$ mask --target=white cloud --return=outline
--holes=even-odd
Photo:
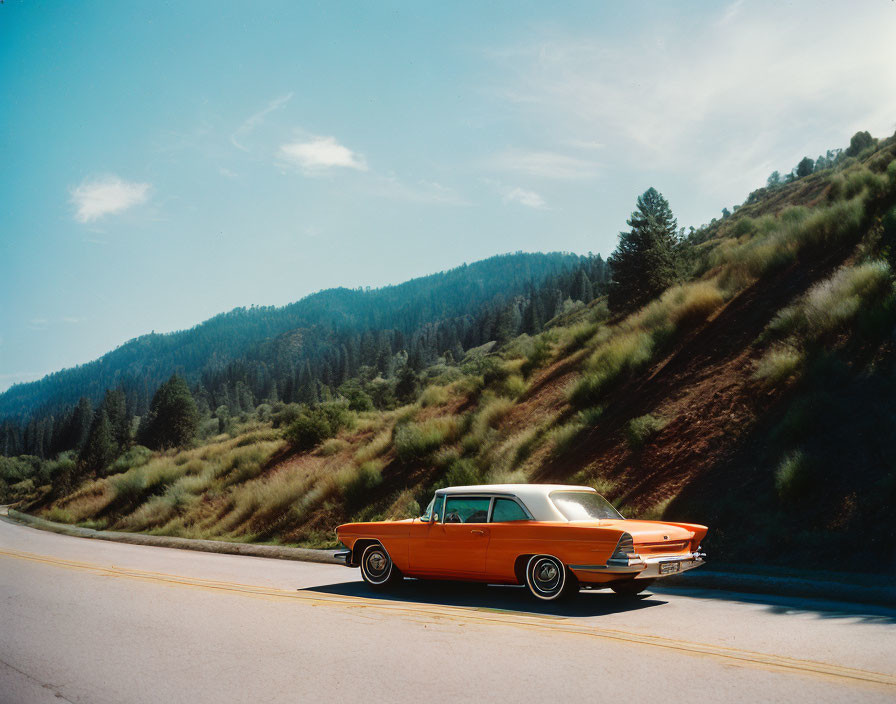
[[[311,172],[338,167],[366,171],[368,167],[363,156],[352,151],[338,142],[332,137],[314,137],[309,140],[292,142],[281,145],[278,155],[282,160],[300,167],[307,172]]]
[[[255,113],[245,120],[240,126],[231,136],[230,140],[233,145],[239,149],[247,152],[251,150],[242,143],[242,140],[258,127],[264,120],[266,116],[287,104],[293,96],[292,92],[276,97],[271,101],[261,110]]]
[[[570,180],[589,179],[597,175],[599,165],[593,161],[553,151],[540,151],[508,150],[490,157],[485,164],[487,168],[549,179]]]
[[[47,330],[47,320],[43,318],[34,318],[29,321],[28,327],[32,330]]]
[[[70,316],[62,317],[63,322],[70,324],[77,324],[81,322],[84,318]]]
[[[70,190],[71,201],[76,207],[75,220],[84,223],[94,221],[107,215],[118,213],[132,207],[143,203],[147,200],[150,187],[149,183],[129,182],[125,181],[116,176],[108,176],[90,181],[85,181]]]
[[[883,89],[896,83],[896,16],[891,3],[868,4],[859,13],[849,3],[784,3],[765,5],[733,2],[706,16],[681,8],[673,11],[679,19],[671,23],[668,14],[647,21],[640,36],[616,37],[547,28],[524,43],[488,53],[503,68],[501,84],[491,87],[530,129],[543,135],[546,144],[602,143],[601,163],[615,169],[675,173],[676,183],[731,204],[762,183],[773,168],[790,169],[803,155],[815,156],[827,148],[846,145],[854,130],[868,129],[878,136],[891,135],[896,117],[896,91]],[[525,173],[571,177],[589,170],[535,152],[527,157],[502,155],[500,161]],[[831,27],[838,27],[833,44],[811,40],[830,34]]]
[[[505,194],[504,199],[505,202],[515,202],[528,207],[536,209],[541,209],[545,208],[546,204],[542,196],[535,192],[519,188],[514,188]]]

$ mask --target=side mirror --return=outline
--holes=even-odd
[[[439,522],[439,515],[438,513],[434,513],[432,516],[432,521],[430,522],[437,523]]]

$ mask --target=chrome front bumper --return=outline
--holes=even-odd
[[[634,574],[635,578],[658,578],[681,573],[704,564],[705,553],[695,552],[681,555],[668,556],[657,556],[646,558],[635,555],[628,558],[610,558],[604,565],[568,565],[574,573],[594,573],[628,575]]]

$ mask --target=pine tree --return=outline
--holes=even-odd
[[[544,313],[543,313],[540,299],[537,293],[533,290],[530,295],[530,300],[525,312],[523,325],[524,331],[530,334],[536,334],[540,332],[544,323]]]
[[[113,461],[117,453],[116,445],[111,422],[105,409],[101,406],[96,413],[88,435],[86,443],[81,453],[80,458],[87,470],[94,472],[99,472]]]
[[[80,453],[87,441],[94,413],[90,400],[85,397],[81,397],[75,409],[70,422],[69,448],[76,450]]]
[[[413,402],[416,398],[418,386],[418,379],[412,368],[407,364],[399,374],[395,388],[395,392],[401,402],[408,403]]]
[[[631,230],[620,234],[617,248],[608,260],[612,278],[609,288],[609,308],[615,312],[631,310],[641,306],[658,295],[678,279],[679,262],[677,224],[667,200],[652,187],[637,199],[637,209],[627,222]]]
[[[101,407],[105,411],[110,424],[113,440],[119,451],[124,451],[130,443],[130,435],[131,419],[128,413],[125,394],[119,389],[106,391]]]
[[[579,272],[572,296],[573,299],[587,303],[591,302],[594,298],[593,287],[584,270]]]
[[[143,444],[154,449],[162,449],[187,445],[195,438],[198,428],[199,419],[196,403],[184,379],[175,374],[158,389],[151,402],[149,411],[141,424],[140,439]]]

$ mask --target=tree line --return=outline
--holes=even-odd
[[[196,407],[196,421],[223,428],[230,418],[254,410],[260,403],[301,403],[312,405],[361,390],[372,408],[391,408],[408,399],[417,388],[421,371],[437,362],[458,363],[468,350],[492,341],[505,342],[523,333],[537,334],[549,320],[577,302],[588,302],[605,291],[609,277],[607,264],[599,255],[583,257],[568,255],[507,255],[463,268],[465,275],[439,274],[426,287],[420,279],[398,296],[398,287],[389,287],[378,301],[386,307],[376,314],[397,324],[393,327],[359,329],[356,325],[332,322],[344,312],[338,306],[330,311],[326,321],[286,331],[251,345],[239,357],[226,359],[230,340],[217,325],[192,329],[204,338],[217,338],[221,346],[191,372],[177,364],[177,374],[158,383],[136,373],[118,374],[118,384],[103,390],[99,399],[83,392],[74,403],[48,403],[24,417],[9,417],[0,423],[0,455],[31,455],[45,460],[63,452],[75,452],[83,466],[96,468],[127,449],[126,435],[151,448],[170,446],[168,430],[153,429],[147,418],[163,418],[158,395],[174,383],[181,398],[185,387]],[[457,314],[407,327],[413,322],[432,316],[437,309]],[[230,329],[236,321],[253,318],[245,310],[230,316]],[[392,299],[390,317],[383,299]],[[460,293],[451,289],[452,281],[459,282]],[[275,311],[259,311],[259,315],[272,317]],[[253,331],[263,327],[251,322]]]

